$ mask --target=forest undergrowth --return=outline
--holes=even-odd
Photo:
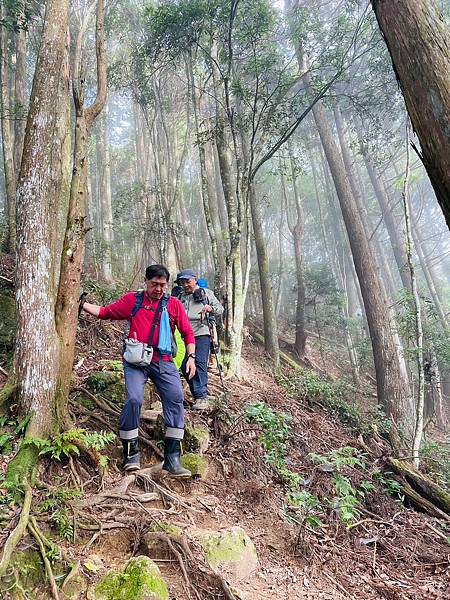
[[[388,598],[403,599],[448,597],[450,522],[418,512],[409,505],[399,477],[388,467],[389,447],[383,436],[384,419],[373,408],[359,405],[350,385],[304,369],[271,371],[257,344],[248,340],[245,350],[243,379],[226,381],[227,395],[223,397],[216,372],[211,372],[211,391],[219,400],[208,419],[188,412],[188,421],[195,426],[208,426],[211,441],[205,455],[209,464],[207,475],[186,484],[159,478],[157,468],[161,455],[153,422],[144,420],[141,433],[146,467],[136,475],[121,477],[120,454],[114,434],[121,398],[107,390],[111,379],[121,380],[117,354],[121,333],[118,327],[85,318],[81,323],[71,404],[74,429],[51,439],[35,441],[41,456],[41,466],[32,493],[26,486],[22,493],[29,504],[28,535],[19,543],[16,557],[29,550],[39,551],[34,570],[47,573],[41,579],[29,564],[11,561],[3,579],[4,598],[71,597],[71,580],[89,588],[100,575],[130,556],[148,553],[148,533],[158,531],[159,565],[175,598]],[[217,528],[238,525],[248,531],[257,548],[260,569],[237,591],[206,565],[189,531],[213,526]],[[3,481],[7,465],[16,451],[25,426],[11,414],[0,421],[1,466],[2,547],[21,519],[23,499]],[[447,472],[437,469],[438,459],[429,456],[439,483],[448,483]],[[435,453],[445,465],[444,446],[429,442]],[[171,526],[183,530],[182,538],[172,533]],[[146,402],[150,404],[156,399],[152,392]]]

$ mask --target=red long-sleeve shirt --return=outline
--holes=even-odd
[[[113,303],[100,308],[99,319],[122,320],[131,320],[130,327],[129,337],[144,343],[148,343],[153,321],[158,305],[159,300],[151,300],[145,292],[143,302],[141,307],[132,319],[131,314],[136,304],[136,292],[129,292]],[[170,297],[168,303],[168,310],[172,334],[177,327],[181,335],[185,344],[195,344],[195,339],[193,331],[182,303],[176,297]],[[158,321],[154,332],[153,345],[156,346],[159,338],[159,332],[160,326]],[[158,360],[158,353],[154,352],[154,360]],[[165,360],[170,360],[170,357],[163,356]]]

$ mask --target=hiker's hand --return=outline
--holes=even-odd
[[[206,306],[205,304],[202,310],[202,318],[203,318],[207,315],[205,314],[211,313],[213,312],[213,308],[212,306],[207,304]]]
[[[188,377],[189,380],[193,378],[196,372],[195,359],[191,357],[189,357],[186,363],[186,370]]]
[[[80,317],[85,301],[86,303],[87,292],[82,292],[79,299],[78,313],[78,317]]]

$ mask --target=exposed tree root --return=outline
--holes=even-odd
[[[188,589],[191,590],[197,600],[201,600],[206,596],[200,594],[197,588],[202,580],[205,580],[217,590],[217,588],[221,591],[225,600],[238,600],[235,596],[225,580],[216,572],[211,569],[208,564],[198,557],[195,557],[186,539],[182,537],[163,532],[151,532],[151,537],[160,542],[164,543],[172,554],[176,559],[182,572],[184,580]],[[217,597],[217,591],[214,590],[208,591],[202,586],[202,592],[208,592],[208,597]]]
[[[32,498],[32,488],[26,479],[23,484],[25,494],[21,513],[18,524],[9,536],[5,544],[0,562],[0,578],[4,576],[6,572],[14,550],[22,538],[29,522],[29,516]]]
[[[143,469],[136,472],[136,480],[143,485],[145,492],[154,491],[158,492],[161,496],[166,498],[169,500],[178,504],[189,511],[198,512],[197,510],[182,500],[182,499],[178,494],[155,482],[152,476],[155,474],[156,470],[153,468]]]
[[[44,540],[43,540],[39,529],[35,520],[31,517],[27,525],[30,532],[36,540],[38,544],[44,564],[46,573],[49,580],[52,593],[53,600],[60,600],[58,589],[53,573],[50,562],[48,559],[46,554]]]

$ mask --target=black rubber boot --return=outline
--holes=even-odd
[[[140,454],[138,448],[138,438],[130,440],[121,440],[123,445],[124,460],[123,465],[123,470],[128,472],[135,471],[140,469]]]
[[[192,476],[191,472],[183,467],[180,462],[181,448],[181,444],[180,440],[166,437],[164,444],[164,457],[163,470],[167,471],[171,476],[179,478],[188,478]]]

